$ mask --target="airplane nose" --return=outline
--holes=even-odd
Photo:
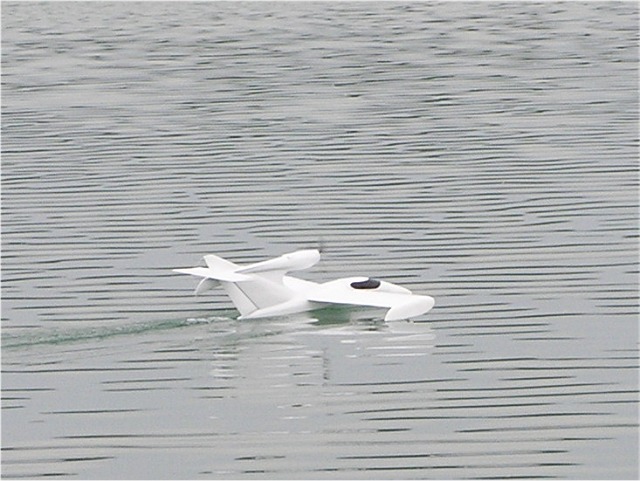
[[[400,304],[391,308],[387,313],[385,317],[385,321],[396,321],[418,316],[427,312],[432,309],[435,304],[435,299],[429,296],[412,296],[408,302]]]

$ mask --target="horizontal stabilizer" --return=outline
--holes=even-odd
[[[236,273],[232,271],[224,270],[215,271],[206,267],[193,267],[195,268],[181,269],[174,269],[175,272],[197,276],[221,281],[234,282],[240,282],[251,279],[248,276]]]

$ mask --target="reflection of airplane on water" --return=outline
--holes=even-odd
[[[258,318],[284,315],[314,310],[333,305],[349,305],[387,308],[386,321],[400,320],[418,316],[427,312],[434,306],[435,301],[431,296],[414,295],[406,288],[387,282],[371,278],[361,277],[343,278],[320,284],[285,275],[290,272],[310,268],[320,260],[320,251],[312,249],[285,254],[279,257],[246,266],[240,266],[214,255],[203,256],[207,266],[184,269],[175,269],[176,272],[194,275],[202,278],[196,289],[196,295],[220,285],[223,287],[240,313],[240,319]]]

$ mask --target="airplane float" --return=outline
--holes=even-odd
[[[395,321],[416,317],[429,311],[435,304],[434,297],[412,294],[410,290],[392,283],[365,277],[355,277],[343,278],[321,284],[286,275],[290,272],[308,269],[320,261],[320,252],[315,249],[305,249],[286,254],[279,257],[245,266],[238,265],[215,255],[205,255],[204,260],[207,266],[173,270],[177,272],[192,275],[202,278],[195,291],[196,296],[221,284],[240,314],[239,319],[250,319],[286,315],[315,310],[334,305],[368,306],[388,309],[385,316],[385,321]]]

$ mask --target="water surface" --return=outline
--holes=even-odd
[[[544,3],[4,3],[2,10],[2,471],[5,478],[320,479],[484,478],[489,477],[638,479],[638,7],[634,2]],[[351,275],[372,275],[436,297],[436,308],[416,321],[384,324],[381,313],[329,310],[307,316],[239,322],[230,302],[219,292],[193,297],[194,280],[170,270],[197,264],[204,253],[215,253],[245,264],[322,243],[323,261],[302,276],[315,282]]]

